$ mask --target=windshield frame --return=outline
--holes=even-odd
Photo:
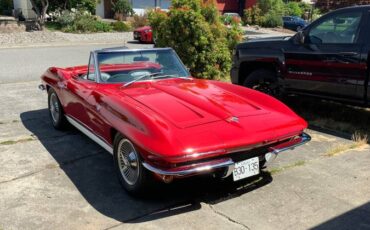
[[[179,64],[183,67],[187,74],[187,77],[191,78],[191,75],[189,71],[175,51],[171,48],[152,48],[138,49],[118,48],[109,48],[107,49],[96,50],[92,52],[92,53],[94,57],[94,61],[96,76],[96,82],[100,84],[122,84],[122,82],[118,83],[106,82],[101,79],[101,77],[99,65],[98,55],[104,53],[128,53],[141,52],[162,51],[169,51],[173,53],[176,59],[177,58],[179,62]],[[149,80],[141,80],[137,82],[149,81],[153,81],[153,79]]]

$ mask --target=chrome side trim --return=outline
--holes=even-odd
[[[304,133],[303,133],[297,138],[293,139],[289,141],[273,147],[270,147],[269,150],[271,153],[278,154],[285,151],[294,149],[294,148],[304,144],[310,141],[311,139],[311,138],[308,134]]]
[[[229,158],[225,158],[225,159],[214,160],[207,162],[193,165],[185,166],[187,167],[172,168],[168,170],[163,170],[155,167],[145,162],[143,162],[143,166],[150,171],[154,173],[162,175],[175,176],[180,176],[178,177],[184,176],[200,174],[221,168],[228,168],[228,172],[230,171],[229,169],[234,167],[234,162],[233,160]]]
[[[113,154],[113,148],[104,141],[98,136],[85,127],[73,118],[69,116],[66,115],[66,118],[69,122],[71,124],[83,133],[110,153]]]

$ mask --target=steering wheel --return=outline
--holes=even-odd
[[[107,73],[103,72],[100,73],[101,80],[104,80],[102,81],[107,82],[111,77],[111,75]]]

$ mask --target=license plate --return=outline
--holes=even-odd
[[[233,172],[233,180],[236,181],[253,176],[259,174],[259,159],[260,158],[257,157],[253,158],[236,163]]]

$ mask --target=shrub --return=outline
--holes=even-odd
[[[285,9],[285,15],[293,16],[297,16],[302,17],[302,16],[304,12],[300,6],[299,3],[295,2],[290,2],[286,4]]]
[[[267,14],[264,18],[262,24],[263,27],[279,27],[283,26],[283,24],[282,15],[275,11],[272,10],[267,13]]]
[[[102,21],[98,20],[98,17],[91,15],[91,13],[85,10],[78,10],[74,8],[70,10],[62,10],[58,9],[55,11],[50,13],[54,23],[53,28],[58,28],[58,24],[60,29],[65,32],[75,32],[79,33],[92,32],[108,32],[112,30],[112,26],[109,24]]]
[[[217,9],[212,1],[190,0],[173,0],[169,12],[165,12],[158,10],[153,11],[149,13],[149,20],[156,38],[156,45],[159,47],[172,47],[178,54],[187,66],[194,77],[209,79],[217,79],[226,78],[229,74],[231,63],[231,50],[241,38],[241,34],[237,23],[233,23],[232,27],[228,30],[222,23]]]
[[[13,10],[13,1],[11,0],[0,0],[0,16],[1,14],[10,15],[11,13],[12,8]]]
[[[262,18],[261,12],[262,12],[258,5],[259,4],[257,4],[252,7],[245,10],[244,11],[243,24],[246,25],[261,25],[261,24],[263,20],[263,16]]]
[[[65,32],[76,32],[80,33],[93,32],[108,32],[112,30],[112,27],[108,24],[104,22],[100,21],[98,21],[95,17],[91,16],[89,16],[83,15],[85,16],[81,16],[77,17],[73,24],[68,26],[63,29],[61,29]]]
[[[137,28],[145,26],[149,24],[148,17],[148,15],[147,14],[141,15],[143,16],[137,15],[135,14],[133,18],[133,20],[131,24],[131,25],[133,28]]]
[[[86,10],[93,14],[95,13],[97,2],[97,0],[68,0],[70,10],[72,8],[76,8],[80,10]],[[101,1],[103,0],[99,0]]]
[[[266,15],[267,14],[272,10],[277,13],[282,15],[283,14],[285,9],[285,5],[283,1],[281,0],[258,0],[257,2],[259,7],[261,10],[262,15]]]
[[[70,10],[66,10],[60,11],[62,10],[57,10],[54,12],[50,14],[50,15],[56,23],[58,23],[62,26],[60,27],[64,27],[72,24],[76,17],[76,10],[74,9]]]
[[[133,8],[132,10],[131,4],[127,1],[129,0],[117,0],[114,2],[112,2],[112,10],[116,13],[122,14],[128,16],[126,15],[130,15],[134,13]]]
[[[131,27],[127,24],[124,22],[119,21],[111,23],[111,27],[112,27],[114,31],[123,32],[131,31]]]

